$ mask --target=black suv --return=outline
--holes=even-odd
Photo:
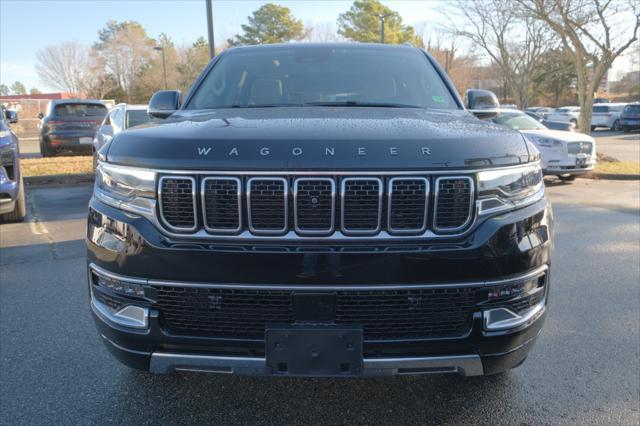
[[[40,150],[43,157],[48,157],[63,153],[73,153],[89,155],[93,152],[93,141],[96,132],[108,111],[106,106],[99,101],[83,100],[55,100],[51,102],[49,113],[46,117],[42,116],[42,121],[40,131]]]
[[[178,91],[157,92],[148,109],[153,117],[169,117],[162,123],[120,133],[100,150],[94,194],[90,202],[87,239],[90,304],[101,338],[117,359],[129,366],[158,374],[179,370],[278,376],[372,376],[456,372],[467,376],[503,372],[523,363],[542,327],[550,284],[549,266],[553,219],[543,184],[539,154],[519,133],[479,119],[468,112],[442,69],[426,52],[409,46],[354,44],[288,44],[234,48],[214,58],[182,101]]]

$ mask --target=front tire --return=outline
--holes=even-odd
[[[577,176],[575,175],[566,174],[564,175],[558,175],[558,178],[563,181],[570,182],[574,181],[575,180]]]
[[[621,126],[620,125],[619,120],[615,120],[611,128],[611,130],[615,131],[619,131],[621,130]]]
[[[626,126],[622,126],[622,131],[625,133],[630,133],[631,129],[630,127]]]
[[[7,223],[11,223],[22,222],[26,215],[26,203],[24,189],[24,183],[22,177],[20,180],[20,187],[14,209],[13,211],[0,216],[1,221]]]

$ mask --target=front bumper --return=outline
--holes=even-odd
[[[16,202],[19,194],[20,188],[18,180],[9,180],[8,177],[4,175],[2,167],[0,167],[0,214],[5,214],[14,211]]]
[[[168,240],[145,219],[116,210],[93,199],[90,205],[87,245],[89,267],[126,279],[138,280],[147,284],[235,288],[276,286],[293,291],[334,292],[342,289],[349,292],[365,285],[371,291],[385,287],[409,288],[413,286],[458,288],[470,285],[470,281],[490,285],[502,280],[517,280],[524,276],[542,271],[546,274],[545,292],[534,315],[521,322],[506,323],[505,327],[487,328],[487,318],[481,310],[473,311],[468,330],[454,337],[364,339],[362,376],[376,376],[454,372],[465,375],[493,374],[517,366],[526,357],[541,329],[545,315],[550,283],[548,271],[552,217],[546,200],[516,211],[488,219],[479,225],[472,234],[460,240],[414,248],[400,247],[381,247],[368,253],[342,252],[336,270],[321,273],[317,276],[301,278],[299,274],[304,268],[305,254],[292,248],[256,247],[231,248],[214,244],[177,244]],[[93,316],[103,341],[116,358],[129,366],[156,373],[187,370],[256,375],[273,374],[266,364],[265,338],[240,338],[175,333],[168,329],[160,311],[149,305],[139,319],[126,325],[112,321],[95,299],[90,286]]]

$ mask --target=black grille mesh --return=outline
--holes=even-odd
[[[240,227],[239,204],[239,182],[234,179],[227,179],[209,178],[204,181],[204,204],[206,224],[209,228],[217,230],[230,231],[236,230]]]
[[[275,231],[282,230],[287,225],[286,208],[286,201],[285,197],[286,185],[285,181],[277,179],[254,179],[249,182],[250,188],[250,193],[249,200],[250,204],[249,219],[253,228],[262,231]]]
[[[467,333],[471,326],[476,287],[449,289],[386,290],[378,291],[341,291],[336,293],[336,324],[363,326],[365,339],[370,340],[459,336]],[[264,338],[264,329],[269,325],[293,324],[293,292],[285,290],[260,290],[157,286],[157,302],[155,307],[159,309],[163,326],[173,334],[260,339]]]
[[[389,220],[390,230],[402,231],[411,230],[420,230],[424,228],[426,219],[426,200],[427,182],[423,179],[394,179],[390,185],[390,192],[388,200],[390,204],[389,213],[390,211]]]
[[[438,192],[436,201],[435,224],[438,229],[443,230],[459,228],[465,224],[469,218],[470,214],[470,206],[473,201],[472,192],[472,184],[470,180],[465,178],[442,178],[438,180]]]
[[[333,198],[334,187],[332,181],[326,180],[300,179],[297,181],[296,204],[296,223],[298,229],[306,231],[330,231],[333,227],[332,218],[334,213]]]
[[[380,198],[381,182],[375,179],[348,179],[343,184],[343,189],[344,195],[342,200],[343,204],[343,221],[342,226],[344,230],[351,231],[374,231],[379,227],[380,213]]]
[[[177,228],[188,229],[195,228],[195,223],[193,189],[194,182],[188,178],[171,177],[162,179],[161,184],[161,195],[162,215],[165,221],[171,226]]]

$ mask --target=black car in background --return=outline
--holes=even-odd
[[[183,99],[178,91],[158,91],[150,101],[149,114],[167,120],[116,134],[99,152],[94,191],[88,210],[87,259],[89,301],[100,338],[115,357],[129,366],[156,373],[187,371],[279,376],[357,377],[437,373],[487,375],[506,371],[523,363],[543,327],[550,285],[552,213],[545,194],[539,151],[517,131],[477,118],[468,111],[444,71],[426,51],[405,45],[297,43],[230,48],[214,58]],[[475,96],[468,96],[470,109],[476,111]]]
[[[21,171],[19,153],[19,143],[18,138],[9,126],[9,123],[17,123],[18,119],[16,111],[6,110],[0,106],[0,221],[5,222],[20,222],[24,219],[26,212],[26,207],[23,181]]]
[[[620,126],[624,132],[629,132],[633,130],[640,129],[640,102],[634,102],[627,104],[621,113],[619,121]]]
[[[43,157],[48,157],[64,153],[73,153],[90,155],[93,150],[93,141],[96,131],[102,122],[108,111],[107,107],[99,101],[87,100],[55,100],[51,103],[48,115],[42,118],[40,133],[40,150]]]

